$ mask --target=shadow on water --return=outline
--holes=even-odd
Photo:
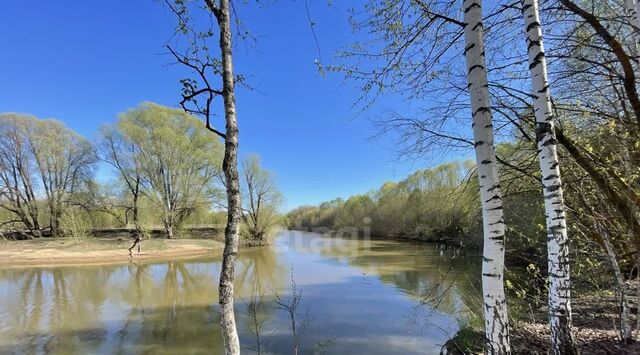
[[[449,252],[438,247],[385,241],[335,240],[321,236],[286,232],[281,235],[276,245],[242,250],[237,267],[236,293],[241,297],[236,303],[241,340],[246,353],[250,353],[256,339],[250,330],[247,305],[257,281],[266,294],[260,318],[266,320],[262,336],[270,353],[291,353],[291,332],[288,317],[275,307],[273,292],[286,296],[289,289],[290,269],[294,270],[296,283],[303,294],[299,313],[309,312],[310,323],[303,336],[299,353],[312,353],[319,342],[334,339],[325,353],[420,354],[436,351],[457,329],[456,314],[464,308],[465,294],[476,292],[466,286],[476,273],[473,263],[451,263]],[[0,269],[0,353],[33,354],[74,354],[97,353],[131,354],[158,353],[218,353],[222,348],[217,306],[217,280],[221,262],[216,256],[192,260],[100,266]],[[438,309],[424,299],[447,290],[438,300]]]

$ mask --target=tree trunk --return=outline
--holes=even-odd
[[[139,210],[138,206],[139,194],[139,188],[140,178],[138,177],[136,181],[136,186],[133,192],[132,215],[133,213],[132,219],[133,217],[134,229],[135,227],[137,233],[141,233],[141,227],[139,223]]]
[[[483,252],[482,277],[485,329],[485,346],[488,354],[510,354],[509,330],[507,314],[507,306],[504,291],[504,276],[505,228],[502,204],[501,190],[496,162],[486,67],[485,63],[481,0],[464,0],[463,5],[465,26],[464,31],[468,86],[471,101],[472,123],[482,209],[484,241]]]
[[[577,354],[571,330],[572,324],[570,297],[569,245],[559,164],[553,116],[542,37],[537,0],[523,0],[522,7],[527,42],[530,74],[534,99],[534,110],[536,121],[536,136],[543,188],[547,234],[549,289],[549,313],[552,350],[553,354]]]
[[[31,219],[33,223],[32,226],[33,226],[33,230],[31,230],[31,233],[37,238],[41,238],[42,236],[40,224],[39,224],[37,212],[33,213],[31,213]]]
[[[226,124],[225,147],[223,169],[225,175],[228,210],[228,218],[225,230],[225,242],[219,286],[219,301],[221,309],[221,324],[225,350],[225,354],[230,355],[240,354],[240,347],[234,312],[234,291],[233,284],[235,276],[235,266],[238,248],[238,227],[240,218],[241,208],[237,157],[238,143],[238,131],[235,102],[233,65],[232,58],[232,45],[229,0],[220,0],[220,7],[217,16],[220,29],[220,43],[222,67],[224,107]]]
[[[585,10],[571,0],[559,0],[566,9],[580,17],[588,24],[589,24],[596,33],[607,45],[613,53],[620,64],[622,71],[620,78],[622,80],[626,95],[633,110],[635,119],[640,130],[640,98],[638,94],[635,72],[632,64],[632,60],[616,37],[613,36],[609,31],[594,14]]]
[[[41,238],[43,236],[42,235],[38,221],[33,217],[32,215],[30,220],[24,213],[19,213],[21,214],[18,214],[26,228],[27,228],[33,237],[37,238]]]
[[[637,51],[634,55],[640,55],[640,1],[636,0],[633,1],[635,9],[634,10],[632,24],[636,27],[632,29],[634,31],[635,35],[634,39],[636,42],[636,47]]]
[[[636,253],[635,263],[634,265],[636,269],[636,325],[636,338],[640,338],[640,307],[637,303],[640,298],[640,272],[638,272],[640,269],[640,254]]]
[[[165,220],[164,225],[166,235],[168,239],[173,239],[174,236],[173,231],[173,223],[172,223],[169,221]]]
[[[132,210],[133,219],[134,227],[136,230],[140,231],[139,216],[138,218],[139,212],[137,204],[137,196],[134,196],[134,204]]]
[[[640,44],[640,17],[638,13],[638,4],[637,0],[626,0],[625,5],[629,21],[633,27],[631,29],[632,35],[631,37],[633,41],[631,48],[633,49],[633,54],[637,56],[639,54]]]
[[[611,264],[616,280],[620,297],[620,335],[623,342],[626,343],[630,340],[631,336],[630,311],[630,304],[627,295],[627,291],[623,276],[618,264],[616,254],[606,229],[599,223],[595,222],[595,227],[601,237]]]
[[[42,233],[40,229],[38,228],[34,228],[31,232],[35,238],[40,238],[42,237]]]
[[[33,237],[38,238],[42,237],[38,221],[32,214],[28,214],[19,207],[13,211],[18,217],[32,236]]]
[[[58,209],[58,208],[52,206],[51,208],[50,225],[51,233],[51,237],[55,238],[60,236],[60,223],[61,215]]]
[[[597,169],[598,161],[594,158],[590,156],[588,152],[575,141],[568,137],[561,129],[556,131],[556,137],[558,141],[571,156],[574,160],[591,178],[598,188],[606,197],[613,207],[622,215],[623,219],[628,226],[632,234],[632,239],[636,248],[640,251],[640,215],[637,211],[637,205],[634,201],[633,192],[628,192],[627,197],[621,194],[613,183],[612,177],[606,171],[602,172]]]
[[[32,228],[31,232],[34,236],[34,237],[38,238],[42,237],[41,228],[39,222],[38,215],[39,217],[38,209],[36,203],[38,202],[34,201],[30,201],[28,207],[27,207],[31,222]]]

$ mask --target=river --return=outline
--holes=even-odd
[[[255,330],[258,323],[262,354],[291,354],[294,342],[289,312],[277,306],[276,295],[286,304],[292,302],[292,286],[300,296],[295,315],[300,354],[437,354],[442,344],[457,331],[459,319],[470,309],[479,312],[479,264],[456,256],[456,251],[437,244],[329,237],[320,234],[287,231],[280,233],[273,245],[240,250],[236,269],[237,319],[244,354],[256,353],[257,344]],[[203,257],[194,259],[106,265],[17,268],[0,269],[0,354],[201,354],[222,353],[221,339],[217,309],[217,280],[220,269],[220,257]]]

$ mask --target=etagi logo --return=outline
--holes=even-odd
[[[336,229],[332,229],[327,227],[315,227],[309,228],[297,223],[290,232],[292,236],[291,242],[293,247],[300,251],[317,253],[330,252],[353,255],[363,251],[368,251],[371,247],[371,218],[367,216],[362,219],[362,223],[358,226],[344,226]],[[353,244],[356,243],[358,247],[354,249]]]

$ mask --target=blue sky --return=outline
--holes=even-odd
[[[249,76],[249,84],[257,90],[239,90],[237,99],[241,154],[258,153],[264,166],[274,173],[287,201],[286,209],[365,192],[378,187],[385,181],[402,179],[411,172],[438,163],[427,158],[421,161],[397,159],[392,149],[393,141],[388,138],[370,140],[374,132],[369,119],[389,110],[408,112],[411,108],[397,97],[385,97],[361,115],[352,107],[359,94],[353,83],[345,83],[339,74],[320,75],[313,61],[318,57],[302,0],[281,0],[267,6],[244,6],[238,10],[242,20],[257,40],[254,46],[238,48],[234,58],[236,72]],[[12,1],[4,5],[0,17],[0,48],[3,54],[0,69],[0,112],[7,111],[29,113],[42,118],[56,118],[92,141],[100,124],[113,122],[119,113],[146,100],[175,107],[179,100],[179,79],[185,75],[172,61],[164,48],[174,31],[175,19],[158,0],[73,1],[61,0],[54,2],[38,2]],[[348,23],[348,2],[335,2],[329,7],[326,0],[310,0],[310,7],[325,64],[332,64],[336,51],[357,39]],[[104,179],[110,174],[102,168],[99,176]]]

